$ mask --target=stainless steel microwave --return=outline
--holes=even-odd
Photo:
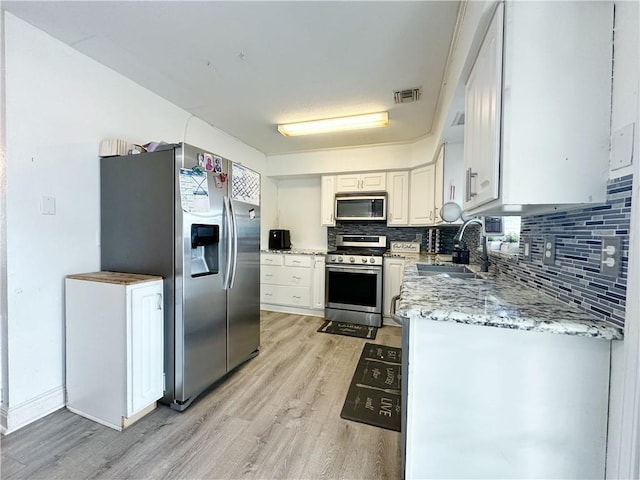
[[[345,221],[382,221],[386,220],[386,193],[353,194],[335,195],[335,219]]]

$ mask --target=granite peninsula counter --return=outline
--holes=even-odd
[[[394,318],[402,322],[402,430],[404,438],[405,478],[604,478],[611,352],[615,342],[623,337],[621,330],[528,286],[514,284],[491,273],[476,273],[483,278],[455,278],[445,274],[421,276],[415,265],[435,258],[406,258],[400,297]],[[479,266],[469,265],[476,272]]]
[[[416,267],[416,259],[406,261],[400,299],[397,306],[396,315],[413,320],[424,319],[514,329],[593,337],[607,340],[622,339],[623,334],[620,328],[607,324],[569,304],[560,301],[546,294],[525,285],[518,285],[502,279],[490,273],[479,273],[484,279],[468,279],[452,278],[445,274],[421,276]],[[477,266],[469,266],[478,270]]]

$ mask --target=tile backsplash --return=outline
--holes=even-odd
[[[632,189],[632,174],[608,181],[606,204],[584,209],[522,217],[519,259],[511,260],[491,255],[492,268],[499,273],[543,291],[563,301],[571,303],[609,323],[624,327]],[[604,236],[620,238],[622,246],[620,274],[615,278],[600,273],[602,240]],[[555,235],[555,265],[543,265],[544,237],[548,235]],[[531,240],[531,261],[523,258],[523,244],[526,239]]]
[[[417,235],[421,235],[421,251],[427,252],[428,232],[431,227],[388,227],[384,222],[337,222],[336,227],[328,227],[327,232],[327,243],[329,251],[335,247],[336,234],[379,235],[386,235],[388,244],[393,241],[414,241]],[[444,225],[439,227],[433,227],[438,229],[440,233],[440,248],[439,253],[447,254],[452,252],[453,244],[453,238],[459,227],[455,226]]]

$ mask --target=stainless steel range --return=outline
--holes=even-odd
[[[387,248],[387,241],[386,236],[371,235],[336,235],[336,250],[329,252],[326,258],[326,274],[325,278],[326,286],[325,319],[335,321],[380,327],[382,325],[383,255]]]

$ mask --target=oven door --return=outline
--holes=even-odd
[[[346,265],[332,265],[326,265],[326,290],[326,307],[330,308],[372,313],[382,313],[382,266]]]

